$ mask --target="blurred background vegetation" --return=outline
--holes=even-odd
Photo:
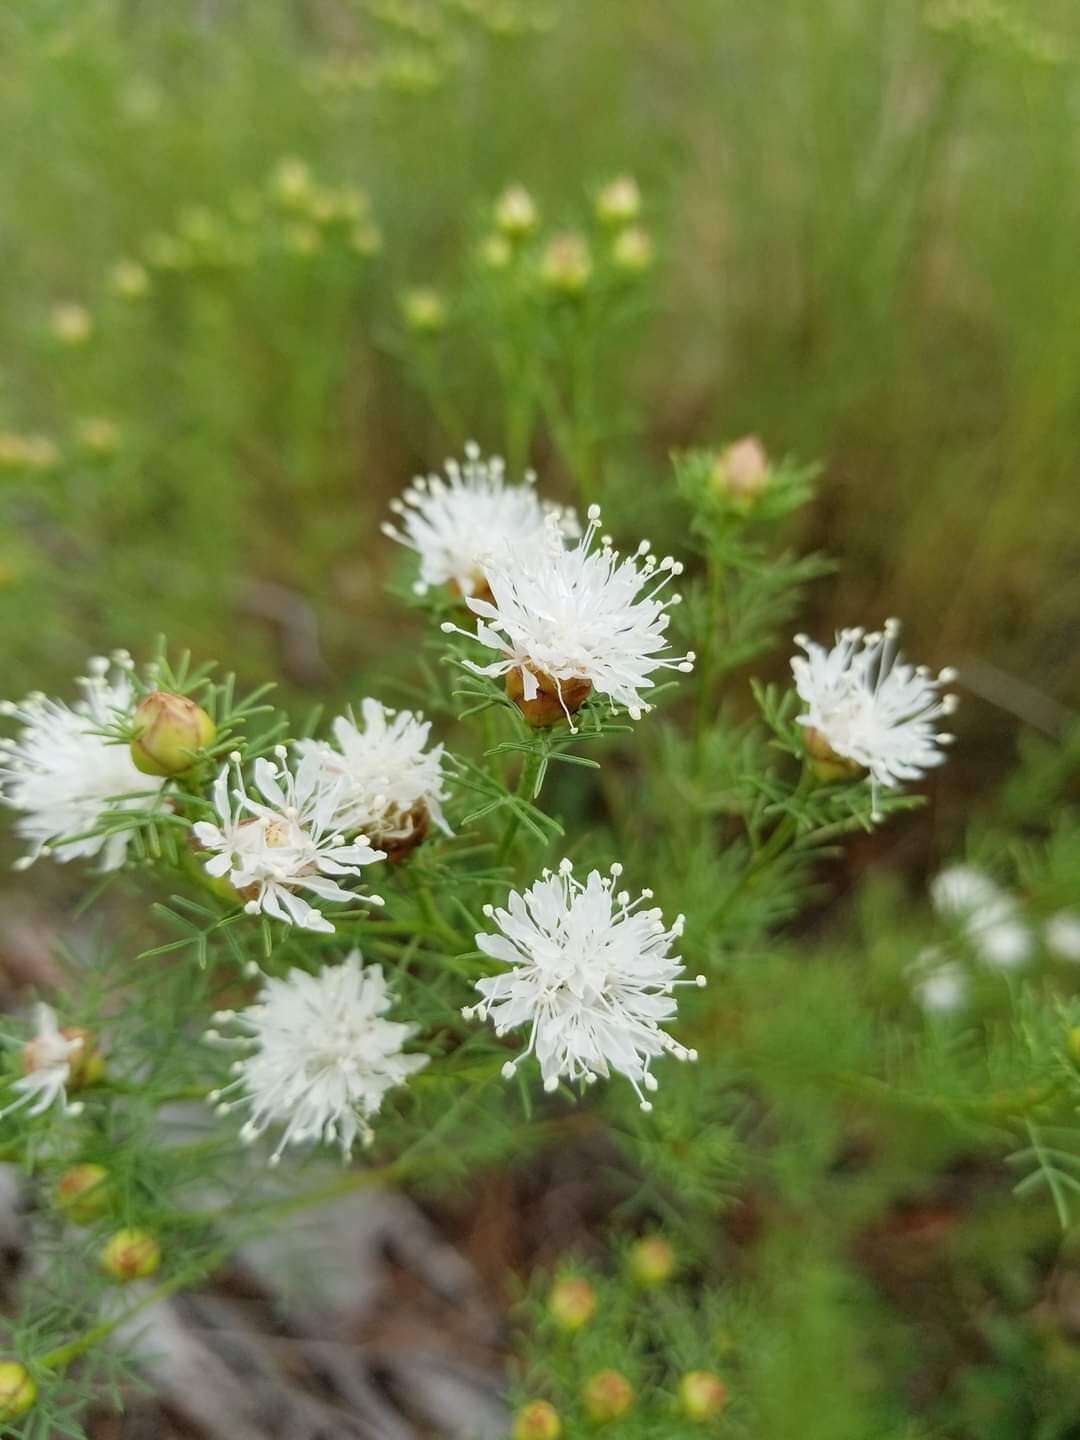
[[[173,0],[36,0],[0,8],[0,639],[5,695],[69,686],[88,654],[123,645],[143,657],[157,636],[329,704],[412,664],[418,629],[384,587],[399,583],[400,552],[378,534],[390,497],[470,439],[541,471],[548,495],[603,500],[613,530],[680,550],[670,452],[758,433],[771,454],[822,460],[820,499],[793,522],[792,543],[837,557],[837,580],[815,588],[804,630],[904,616],[910,650],[931,664],[959,664],[990,705],[964,705],[964,744],[940,783],[969,792],[1006,770],[1015,718],[1054,732],[1080,689],[1080,538],[1075,469],[1080,427],[1080,11],[1071,0],[666,0]],[[775,1436],[1077,1436],[1075,1290],[1063,1297],[1052,1211],[1020,1211],[1001,1170],[926,1113],[877,1119],[880,1164],[845,1190],[852,1113],[805,1083],[821,1056],[886,1041],[866,1028],[896,997],[872,977],[904,975],[908,895],[886,865],[810,968],[800,939],[733,979],[732,1056],[770,1105],[780,1190],[750,1197],[720,1245],[734,1266],[769,1212],[766,1301],[724,1320],[759,1337],[748,1362]],[[1077,771],[1075,743],[1053,779],[999,825],[1028,833],[1068,802]],[[852,854],[851,872],[883,856],[925,872],[933,843],[922,822]],[[622,226],[595,212],[603,187],[619,174],[637,177],[643,210]],[[527,187],[540,215],[535,234],[498,230],[496,203],[511,185]],[[832,1387],[810,1422],[804,1408],[826,1378]],[[870,979],[852,999],[852,967],[866,964]],[[948,1076],[953,1050],[927,1046]]]
[[[770,451],[825,460],[824,492],[801,537],[843,560],[821,623],[902,613],[912,648],[938,661],[978,657],[1061,699],[1077,690],[1080,557],[1074,466],[1080,427],[1079,15],[1074,5],[1003,0],[771,0],[765,9],[716,0],[571,4],[564,0],[317,0],[293,5],[211,0],[170,5],[36,0],[0,14],[0,261],[0,434],[0,637],[7,694],[70,675],[89,651],[120,643],[142,652],[161,629],[257,678],[279,672],[282,617],[295,599],[314,609],[328,671],[298,659],[292,679],[324,686],[390,649],[379,600],[389,549],[375,538],[387,496],[473,436],[486,448],[528,454],[550,489],[575,497],[574,463],[544,417],[513,426],[493,350],[508,317],[491,304],[477,257],[496,197],[512,182],[531,190],[547,233],[581,224],[600,185],[621,172],[638,178],[654,258],[621,329],[585,363],[607,395],[582,422],[595,463],[587,488],[601,500],[620,497],[620,527],[630,534],[670,483],[669,451],[759,432]],[[437,289],[446,329],[426,340],[409,330],[400,302],[416,286]],[[515,317],[517,358],[547,347],[554,372],[574,365],[549,326]]]

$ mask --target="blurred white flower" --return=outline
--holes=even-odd
[[[252,914],[262,913],[309,930],[330,933],[335,927],[297,892],[302,888],[324,901],[382,903],[381,897],[344,890],[334,877],[360,878],[364,867],[385,857],[383,852],[370,848],[364,835],[347,844],[334,819],[343,789],[341,778],[328,776],[322,754],[316,750],[303,755],[294,774],[284,763],[277,767],[263,758],[254,763],[254,784],[263,800],[253,799],[246,791],[237,755],[232,756],[236,788],[229,790],[229,765],[224,766],[214,785],[213,799],[221,823],[199,822],[192,828],[203,850],[215,852],[204,864],[211,877],[224,878],[246,898],[245,909]],[[284,761],[286,753],[284,746],[276,748],[278,759]]]
[[[510,545],[534,546],[543,543],[548,516],[556,516],[559,528],[569,536],[577,533],[578,525],[571,511],[541,503],[534,491],[535,477],[529,472],[521,484],[506,483],[504,462],[498,457],[482,460],[477,445],[469,443],[464,464],[451,460],[446,463],[444,476],[434,474],[418,478],[391,507],[399,518],[399,525],[384,523],[383,533],[418,553],[420,564],[419,577],[413,588],[420,595],[432,587],[453,583],[466,598],[484,589],[484,563]]]
[[[658,561],[644,540],[632,556],[620,557],[606,536],[595,546],[601,510],[590,506],[586,532],[573,547],[566,547],[551,526],[543,544],[509,547],[486,565],[484,572],[491,598],[471,597],[467,604],[478,617],[475,638],[500,654],[498,659],[487,665],[466,664],[477,673],[492,676],[518,671],[525,701],[533,701],[546,684],[554,687],[572,729],[571,710],[563,698],[563,686],[585,687],[576,704],[580,704],[591,687],[637,719],[649,707],[642,693],[653,687],[652,673],[662,669],[690,672],[695,655],[665,656],[670,610],[681,599],[676,593],[661,599],[661,592],[683,567],[669,556]],[[459,629],[447,621],[443,631]]]
[[[328,742],[309,740],[298,743],[300,754],[319,753],[326,777],[339,786],[334,825],[345,833],[363,832],[377,845],[394,845],[409,840],[420,826],[426,827],[428,817],[446,833],[450,833],[441,807],[446,795],[442,776],[443,745],[428,747],[430,724],[411,711],[393,712],[372,697],[361,700],[362,728],[351,715],[336,718],[331,726],[337,748]]]
[[[925,1010],[936,1013],[952,1013],[964,1007],[968,1000],[969,984],[968,977],[962,966],[955,961],[942,961],[940,950],[936,947],[930,947],[921,953],[913,967],[915,976],[913,988],[917,999]]]
[[[127,744],[113,742],[100,732],[116,722],[131,719],[134,689],[122,665],[130,663],[125,655],[119,655],[117,669],[101,656],[88,662],[88,676],[78,681],[83,697],[72,707],[38,693],[17,704],[3,703],[0,713],[16,719],[22,726],[17,738],[0,740],[0,799],[20,813],[14,829],[32,848],[19,864],[24,867],[44,853],[63,863],[71,859],[100,857],[101,870],[113,870],[123,863],[132,832],[112,826],[101,828],[109,812],[146,810],[158,805],[162,779],[141,774],[134,765]]]
[[[1080,961],[1080,914],[1074,911],[1063,910],[1050,917],[1045,924],[1043,933],[1046,945],[1057,957],[1071,961]]]
[[[898,651],[899,621],[887,620],[882,632],[867,634],[860,628],[842,630],[830,651],[801,635],[794,640],[806,653],[791,660],[797,692],[808,708],[798,721],[834,755],[869,770],[876,813],[878,789],[922,778],[926,770],[944,762],[942,749],[953,737],[939,732],[936,723],[955,709],[955,696],[941,694],[941,687],[955,678],[955,671],[942,670],[936,679],[926,667],[915,667],[903,661]]]
[[[959,923],[980,959],[989,966],[1002,969],[1020,967],[1029,960],[1033,951],[1033,938],[1014,898],[998,886],[985,872],[969,864],[948,866],[936,876],[930,886],[931,900],[938,912]]]
[[[510,968],[476,983],[482,1000],[462,1012],[467,1018],[492,1019],[497,1036],[527,1025],[530,1034],[525,1051],[502,1068],[509,1079],[523,1059],[535,1052],[546,1090],[553,1091],[561,1078],[589,1083],[614,1071],[624,1074],[638,1094],[643,1111],[652,1107],[641,1091],[655,1091],[658,1085],[649,1068],[654,1058],[666,1053],[680,1060],[696,1060],[696,1052],[679,1044],[659,1026],[677,1013],[673,990],[677,984],[705,985],[704,977],[680,982],[683,966],[670,949],[683,931],[683,916],[665,929],[660,910],[638,908],[653,892],[646,890],[633,902],[627,892],[613,893],[622,867],[614,865],[608,878],[593,870],[583,885],[573,877],[571,863],[564,859],[557,873],[548,872],[522,895],[511,891],[505,908],[484,907],[501,933],[476,935],[478,948]]]
[[[372,1139],[370,1120],[378,1114],[384,1095],[429,1063],[426,1055],[402,1053],[403,1044],[415,1034],[416,1026],[383,1019],[393,1001],[379,964],[364,966],[360,952],[354,949],[340,965],[328,966],[315,975],[294,968],[286,978],[267,978],[254,1003],[240,1011],[218,1011],[213,1020],[241,1033],[225,1040],[250,1052],[231,1066],[237,1079],[208,1098],[224,1113],[240,1106],[250,1107],[250,1117],[239,1132],[245,1141],[257,1139],[271,1124],[285,1127],[270,1163],[277,1163],[285,1146],[321,1141],[338,1145],[347,1159],[358,1135],[366,1145]],[[224,1038],[214,1029],[207,1038],[221,1042]]]
[[[39,1004],[35,1008],[36,1035],[23,1046],[24,1074],[12,1084],[12,1090],[18,1093],[19,1098],[0,1112],[0,1119],[23,1106],[28,1106],[27,1114],[37,1116],[58,1102],[68,1114],[78,1114],[83,1107],[80,1103],[68,1104],[67,1089],[76,1068],[85,1058],[86,1032],[74,1031],[65,1033],[58,1027],[55,1013],[49,1005]]]

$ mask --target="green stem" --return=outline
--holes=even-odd
[[[515,793],[519,799],[528,800],[534,798],[532,794],[542,758],[536,752],[529,752],[524,760]],[[508,858],[520,824],[520,814],[515,806],[508,820],[495,859],[496,866],[505,863]]]

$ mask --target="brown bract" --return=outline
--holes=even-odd
[[[543,672],[531,671],[537,680],[538,690],[532,699],[525,699],[522,671],[519,666],[506,672],[505,688],[508,696],[520,710],[527,723],[536,728],[548,728],[576,713],[585,702],[592,690],[592,682],[582,676],[558,680]]]

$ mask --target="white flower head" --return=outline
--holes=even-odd
[[[939,947],[928,947],[918,957],[913,967],[913,988],[917,1000],[926,1011],[941,1014],[954,1013],[964,1008],[968,1001],[969,983],[964,967],[955,961],[944,960]]]
[[[679,594],[660,594],[683,569],[671,556],[658,560],[644,540],[633,555],[620,556],[606,535],[597,543],[601,511],[595,504],[589,508],[586,532],[574,546],[566,547],[551,526],[543,544],[513,548],[489,562],[484,571],[491,598],[470,597],[467,605],[478,616],[475,638],[500,654],[496,661],[482,666],[466,662],[475,673],[493,676],[519,670],[525,701],[534,700],[540,688],[538,676],[553,680],[572,729],[573,721],[561,693],[565,682],[584,682],[638,719],[649,707],[642,693],[653,687],[652,673],[662,668],[690,672],[695,655],[665,656],[671,608],[680,602]],[[448,633],[457,628],[448,622],[441,627]]]
[[[464,1010],[465,1018],[492,1019],[497,1036],[529,1025],[526,1051],[502,1067],[506,1079],[529,1054],[536,1053],[545,1089],[553,1092],[561,1079],[589,1083],[616,1070],[629,1080],[646,1112],[653,1107],[641,1092],[658,1088],[649,1066],[665,1052],[680,1060],[696,1060],[696,1052],[681,1045],[660,1027],[677,1013],[673,989],[680,984],[705,985],[703,975],[690,982],[679,979],[684,967],[670,949],[683,931],[683,916],[666,929],[659,909],[640,907],[653,893],[647,890],[634,902],[626,891],[614,891],[622,867],[615,865],[607,878],[593,870],[583,884],[574,878],[570,861],[564,859],[557,872],[547,872],[523,894],[511,891],[505,909],[487,906],[484,913],[496,923],[500,934],[477,934],[477,947],[509,968],[477,982],[481,1002]]]
[[[819,734],[834,754],[869,770],[876,813],[878,789],[922,778],[927,770],[944,762],[942,747],[951,743],[953,736],[939,732],[937,721],[955,710],[956,696],[941,694],[941,688],[956,678],[955,671],[945,669],[936,677],[925,667],[916,667],[904,661],[898,650],[899,621],[887,620],[881,632],[866,633],[861,627],[839,631],[836,644],[829,650],[801,635],[794,641],[806,653],[791,660],[797,691],[808,709],[798,722]]]
[[[948,866],[935,877],[930,886],[931,901],[939,913],[958,923],[981,961],[992,968],[1007,969],[1022,966],[1031,958],[1034,946],[1032,935],[1013,896],[1001,889],[991,877],[970,863]]]
[[[204,850],[215,852],[204,864],[211,877],[227,877],[231,885],[247,897],[245,908],[251,914],[263,913],[308,930],[331,933],[335,927],[298,892],[303,889],[323,901],[382,903],[381,897],[346,891],[335,877],[359,878],[365,866],[386,857],[361,835],[348,844],[334,820],[342,790],[341,780],[327,775],[323,755],[317,750],[304,754],[294,772],[284,763],[274,764],[262,757],[254,764],[254,786],[261,799],[251,797],[245,786],[237,755],[231,756],[235,785],[230,791],[228,765],[224,766],[214,785],[214,804],[221,823],[199,822],[192,829]],[[286,747],[276,747],[277,761],[285,762]]]
[[[81,1102],[69,1103],[66,1090],[72,1082],[74,1071],[85,1061],[87,1041],[86,1032],[78,1031],[63,1032],[58,1026],[55,1012],[49,1005],[39,1004],[35,1008],[36,1033],[23,1048],[25,1074],[15,1081],[12,1088],[20,1097],[0,1112],[0,1118],[27,1105],[28,1115],[37,1116],[58,1103],[67,1114],[76,1115],[83,1109]]]
[[[384,1019],[393,1001],[379,964],[364,966],[360,953],[354,949],[341,964],[325,967],[316,975],[294,968],[285,979],[267,978],[254,1003],[240,1012],[222,1011],[213,1016],[215,1023],[235,1027],[240,1037],[225,1039],[215,1030],[208,1032],[208,1039],[239,1045],[249,1052],[231,1066],[236,1078],[228,1087],[209,1096],[223,1113],[242,1105],[251,1111],[240,1138],[251,1142],[272,1125],[285,1127],[270,1162],[276,1164],[286,1146],[322,1141],[338,1144],[346,1158],[359,1134],[366,1145],[372,1138],[370,1120],[379,1112],[384,1095],[429,1063],[426,1055],[404,1053],[402,1048],[418,1027]]]
[[[109,739],[102,730],[130,718],[135,703],[127,656],[120,651],[114,667],[102,656],[89,661],[87,676],[78,681],[83,696],[72,706],[36,693],[17,705],[7,701],[0,711],[22,725],[17,738],[0,740],[0,798],[20,815],[15,823],[16,832],[31,845],[30,853],[18,863],[25,867],[44,853],[61,862],[98,857],[102,871],[115,869],[124,862],[131,832],[123,829],[98,830],[108,812],[146,810],[158,804],[162,779],[141,774],[134,765],[127,745]]]
[[[1062,959],[1075,962],[1080,961],[1080,912],[1064,910],[1056,913],[1047,920],[1044,927],[1044,938],[1047,946],[1053,954]]]
[[[428,748],[431,724],[411,711],[392,711],[373,698],[364,698],[360,704],[362,727],[351,715],[336,717],[331,727],[337,747],[325,741],[305,740],[296,747],[303,756],[316,751],[321,756],[325,775],[339,787],[334,825],[345,833],[364,832],[379,845],[399,843],[411,838],[421,817],[427,816],[446,833],[450,834],[441,806],[446,796],[442,768],[444,750],[441,744]]]
[[[476,444],[468,444],[464,463],[447,460],[444,475],[419,476],[391,507],[400,522],[383,524],[383,533],[418,553],[421,568],[413,590],[422,595],[430,588],[453,583],[466,598],[484,589],[484,563],[510,545],[541,545],[549,518],[566,536],[579,533],[573,511],[541,502],[534,491],[535,475],[528,471],[522,484],[507,483],[504,462],[499,456],[483,460]]]

